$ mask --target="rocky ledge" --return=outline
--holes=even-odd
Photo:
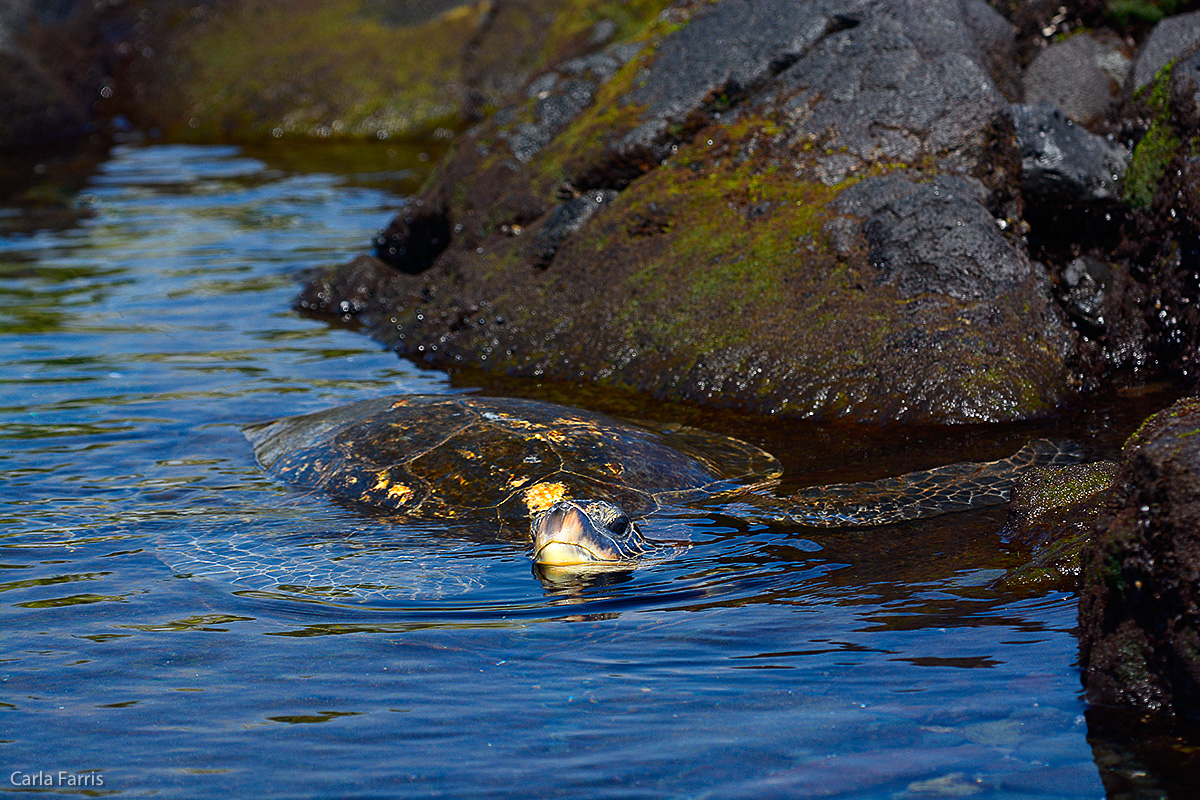
[[[1096,704],[1148,708],[1200,719],[1200,544],[1200,419],[1200,400],[1184,400],[1151,418],[1126,444],[1110,496],[1103,507],[1090,543],[1084,550],[1080,614],[1081,666],[1089,700]]]
[[[424,188],[379,236],[375,253],[312,278],[298,302],[307,311],[358,320],[402,354],[447,368],[463,365],[521,375],[607,383],[668,398],[798,416],[919,424],[1036,418],[1102,382],[1142,379],[1157,370],[1190,377],[1195,340],[1196,189],[1191,65],[1200,24],[1186,15],[1163,21],[1139,52],[1110,33],[1085,31],[1048,47],[1022,71],[1018,28],[982,0],[725,2],[674,4],[630,35],[538,72],[518,100],[467,132]],[[1089,84],[1075,96],[1052,90],[1077,78]]]

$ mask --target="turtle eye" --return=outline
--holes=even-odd
[[[626,533],[630,526],[630,520],[628,516],[621,514],[606,524],[606,528],[612,533],[618,535],[622,535]]]

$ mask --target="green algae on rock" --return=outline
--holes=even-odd
[[[1149,207],[1165,174],[1169,162],[1182,142],[1172,123],[1168,101],[1171,72],[1174,61],[1160,69],[1150,85],[1140,90],[1139,95],[1151,114],[1151,120],[1148,128],[1134,149],[1123,188],[1124,199],[1131,206],[1141,208]]]
[[[1089,463],[1032,470],[1014,484],[1005,530],[1006,540],[1018,546],[1029,549],[1030,557],[1018,567],[1010,571],[1005,581],[1010,586],[1058,587],[1065,591],[1075,591],[1078,585],[1083,551],[1090,543],[1092,530],[1107,493],[1112,487],[1117,468],[1114,462],[1101,461]]]

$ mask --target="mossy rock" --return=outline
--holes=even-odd
[[[1138,91],[1138,97],[1146,109],[1150,120],[1148,128],[1135,146],[1123,183],[1122,192],[1125,202],[1137,208],[1145,208],[1150,205],[1166,172],[1167,167],[1183,142],[1173,119],[1169,102],[1170,95],[1169,88],[1174,61],[1160,70],[1151,84]]]
[[[1200,581],[1200,400],[1188,398],[1151,417],[1125,444],[1110,500],[1097,521],[1093,540],[1084,557],[1080,611],[1081,664],[1088,697],[1093,703],[1150,709],[1196,718],[1200,715],[1200,601],[1195,589]]]
[[[924,422],[1008,420],[1047,413],[1070,388],[1062,364],[1069,344],[1046,300],[1044,282],[999,232],[975,198],[976,184],[946,178],[927,182],[906,172],[827,184],[798,180],[783,170],[740,156],[762,131],[743,125],[737,141],[725,130],[710,130],[699,153],[684,147],[675,162],[646,175],[597,207],[584,229],[563,242],[547,265],[539,266],[539,242],[551,215],[523,225],[511,220],[472,238],[469,252],[452,247],[418,276],[403,275],[369,259],[311,284],[301,304],[311,309],[366,311],[376,336],[403,352],[434,364],[483,366],[513,374],[600,382],[675,399],[793,415]],[[894,255],[885,269],[875,262],[863,225],[896,216],[902,221],[925,210],[941,215],[946,227],[913,234],[901,225],[891,237],[876,229],[877,251],[904,245],[962,260],[943,281],[957,290],[933,292],[915,256]],[[963,278],[976,263],[953,250],[960,223],[976,225],[970,248],[987,268],[987,277]],[[863,198],[901,198],[872,212]]]
[[[192,8],[182,2],[146,4],[148,46],[134,62],[125,82],[133,92],[131,113],[144,125],[157,127],[166,137],[194,141],[257,141],[285,137],[361,139],[422,136],[440,127],[456,130],[504,103],[545,65],[591,49],[658,13],[664,2],[617,3],[606,0],[538,0],[521,4],[486,0],[295,0],[286,4],[261,0],[225,0]]]
[[[971,8],[976,37],[934,43],[922,33],[930,14],[895,8],[896,19],[836,15],[820,3],[773,2],[758,4],[721,3],[663,15],[590,61],[570,61],[539,77],[520,102],[465,135],[419,195],[379,239],[381,265],[362,261],[314,280],[301,298],[300,307],[337,314],[358,313],[375,335],[404,354],[442,367],[471,366],[520,375],[600,382],[665,398],[799,416],[934,423],[1024,419],[1049,413],[1074,389],[1066,364],[1074,339],[1053,310],[1048,277],[996,224],[1020,172],[1009,108],[982,66],[1012,31],[983,3]],[[948,3],[936,12],[967,26],[962,7]],[[852,73],[873,77],[844,86]]]

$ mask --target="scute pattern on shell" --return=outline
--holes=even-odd
[[[732,488],[744,488],[774,481],[779,476],[779,466],[771,455],[739,440],[686,428],[668,427],[656,430],[577,409],[522,399],[415,395],[384,398],[247,427],[246,432],[262,465],[294,485],[320,489],[341,500],[371,506],[410,517],[445,518],[494,516],[518,521],[557,498],[603,497],[640,516],[663,504]]]

